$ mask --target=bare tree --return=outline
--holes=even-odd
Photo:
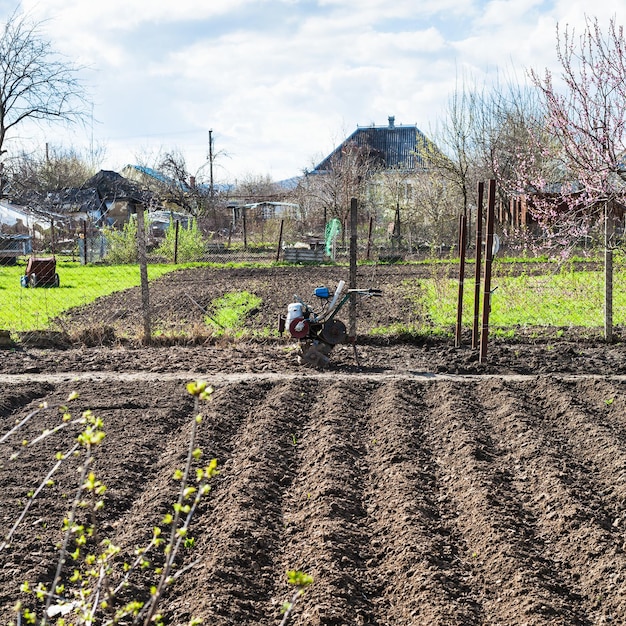
[[[367,146],[360,147],[355,143],[349,143],[333,154],[324,170],[312,172],[306,176],[308,183],[308,190],[323,213],[324,226],[331,218],[338,218],[344,225],[349,217],[351,197],[364,202],[368,183],[376,172],[380,169],[375,157]],[[345,236],[345,227],[342,231],[342,237]]]
[[[413,202],[408,204],[405,219],[412,234],[412,240],[419,245],[427,243],[434,248],[443,245],[453,246],[458,240],[458,215],[462,200],[458,188],[448,182],[437,170],[429,169],[416,176],[412,182],[414,193]]]
[[[79,204],[97,201],[92,194],[81,189],[87,180],[95,174],[91,157],[85,157],[76,150],[53,147],[47,147],[45,155],[23,152],[2,164],[2,193],[18,204],[26,205],[35,213],[49,221],[51,227],[49,233],[53,244],[55,235],[63,236],[62,231],[71,227],[71,220],[62,207],[72,204]]]
[[[243,202],[275,201],[281,198],[280,190],[269,174],[263,175],[248,173],[243,178],[238,181],[233,192],[234,196],[239,198]]]
[[[469,89],[464,82],[461,87],[457,87],[450,97],[447,105],[446,116],[435,133],[435,143],[424,146],[426,152],[423,156],[431,171],[438,173],[440,177],[458,190],[462,201],[463,214],[467,214],[470,203],[470,196],[475,186],[472,174],[475,169],[476,155],[476,93]]]
[[[189,174],[184,155],[176,150],[164,153],[157,166],[157,170],[162,177],[155,180],[155,190],[159,192],[162,200],[165,204],[173,204],[177,206],[183,211],[197,217],[203,213],[208,195],[208,188],[204,189],[198,186],[195,177]]]
[[[2,29],[0,39],[0,154],[6,153],[5,144],[8,133],[27,120],[43,122],[60,121],[75,121],[83,118],[85,111],[84,90],[78,76],[79,68],[55,52],[51,44],[40,32],[41,23],[34,23],[16,10],[9,18]]]
[[[438,175],[450,186],[456,190],[463,213],[468,215],[477,183],[492,178],[496,180],[500,200],[506,207],[509,196],[518,194],[518,166],[529,159],[528,153],[534,146],[528,139],[532,131],[538,139],[541,135],[536,130],[543,119],[543,107],[539,92],[534,85],[524,85],[511,75],[504,81],[498,74],[492,84],[476,85],[467,80],[462,81],[450,98],[445,117],[436,134],[436,148],[431,148],[426,155],[431,175]],[[447,203],[453,200],[453,194],[446,190]]]
[[[17,194],[21,189],[25,192],[37,192],[43,194],[67,188],[79,188],[87,180],[96,173],[90,158],[85,157],[77,150],[73,148],[67,149],[60,147],[48,146],[45,155],[22,152],[14,158],[7,162],[4,169],[5,173],[10,180],[13,191]]]
[[[535,214],[546,223],[558,223],[561,238],[568,236],[572,240],[585,233],[588,228],[600,222],[604,227],[605,263],[605,339],[612,340],[612,278],[613,222],[617,206],[623,210],[626,170],[626,42],[622,28],[612,20],[604,33],[596,19],[587,18],[583,34],[577,37],[573,29],[557,30],[557,54],[561,69],[557,83],[547,69],[542,76],[533,71],[532,77],[544,96],[547,109],[545,126],[555,139],[559,151],[548,155],[532,169],[524,183],[540,192],[556,180],[545,175],[557,176],[560,203],[538,203]]]

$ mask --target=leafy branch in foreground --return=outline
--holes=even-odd
[[[195,562],[175,571],[181,546],[188,548],[193,547],[193,539],[188,535],[191,519],[201,500],[210,490],[209,482],[217,473],[217,461],[213,458],[205,467],[196,467],[194,480],[194,467],[202,456],[202,450],[197,447],[198,429],[202,421],[198,403],[210,400],[213,389],[203,381],[187,384],[187,390],[194,398],[194,415],[185,466],[174,471],[174,478],[180,482],[177,501],[163,519],[163,524],[170,526],[169,537],[164,540],[161,528],[155,526],[147,546],[137,548],[131,562],[122,561],[120,548],[109,539],[99,537],[98,513],[105,507],[106,487],[91,470],[95,450],[105,438],[102,420],[87,411],[74,420],[67,406],[61,406],[62,423],[51,429],[47,429],[31,441],[23,440],[22,447],[28,447],[54,435],[70,425],[80,425],[80,430],[73,445],[64,453],[57,453],[55,463],[35,490],[29,491],[27,503],[0,545],[0,551],[10,546],[31,505],[63,463],[72,458],[79,458],[79,482],[69,512],[63,523],[63,533],[55,574],[51,584],[23,582],[21,592],[43,607],[39,610],[20,600],[15,607],[17,625],[26,624],[69,626],[128,624],[163,624],[163,617],[157,612],[164,594],[174,580],[196,564]],[[128,599],[133,575],[152,568],[156,578],[146,601],[146,582],[134,583],[135,598]],[[39,412],[48,406],[42,405],[0,438],[0,444],[16,435]],[[148,558],[151,552],[161,565],[153,567]],[[78,399],[78,394],[72,393],[67,402]],[[191,623],[196,625],[202,622],[193,617]],[[12,461],[19,456],[19,452],[12,456]],[[163,553],[155,553],[158,547]]]
[[[296,589],[290,601],[287,601],[282,605],[281,610],[284,616],[279,626],[285,626],[288,622],[290,616],[297,602],[304,594],[306,588],[314,582],[313,576],[298,570],[291,570],[287,572],[287,576],[289,584],[294,585]]]

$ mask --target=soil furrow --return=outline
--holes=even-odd
[[[626,434],[626,429],[612,424],[608,425],[595,408],[578,399],[584,395],[581,390],[550,381],[540,385],[538,401],[544,409],[545,419],[529,418],[537,448],[536,453],[544,457],[547,450],[552,450],[552,472],[543,459],[535,472],[544,485],[538,489],[529,489],[528,503],[542,512],[549,525],[550,550],[563,561],[563,569],[570,570],[577,581],[584,604],[597,619],[611,619],[625,610],[626,606],[622,591],[626,576],[626,558],[624,554],[624,513],[626,502],[626,452],[623,444]]]
[[[545,390],[533,388],[531,397],[527,386],[502,383],[502,386],[489,385],[485,394],[486,418],[501,444],[502,457],[512,469],[512,480],[524,506],[534,516],[537,536],[545,556],[553,562],[571,590],[575,593],[590,622],[595,623],[598,618],[598,581],[588,557],[587,548],[606,544],[607,532],[593,512],[598,504],[597,496],[583,477],[580,483],[580,461],[573,455],[567,453],[568,432],[558,432],[551,415],[538,416],[535,407],[546,402],[557,405],[564,400],[563,396],[556,396],[553,390],[545,397]]]
[[[221,472],[194,517],[190,533],[196,544],[183,550],[176,568],[190,567],[169,588],[162,606],[167,623],[186,624],[193,615],[217,626],[279,624],[281,604],[293,595],[284,572],[301,568],[316,579],[299,602],[290,624],[297,626],[364,624],[375,626],[583,626],[626,622],[626,394],[626,379],[612,376],[477,376],[411,376],[409,358],[397,375],[351,374],[344,368],[322,373],[295,369],[283,375],[214,368],[216,388],[198,432],[204,462],[217,456]],[[69,406],[76,417],[88,408],[104,420],[105,440],[96,450],[95,474],[108,486],[99,526],[125,553],[144,543],[172,506],[179,486],[171,474],[184,463],[195,410],[184,383],[199,375],[173,371],[144,377],[130,366],[124,372],[15,381],[0,386],[0,435],[45,400],[49,407],[36,414],[19,434],[0,445],[0,534],[6,531],[33,487],[54,461],[55,452],[73,446],[80,427],[67,428],[32,448],[21,445],[62,420],[58,408],[75,389],[81,396]],[[32,608],[38,603],[18,590],[23,580],[50,582],[55,570],[61,523],[77,487],[76,458],[40,493],[18,533],[16,545],[0,554],[0,611],[9,616],[17,600]],[[145,599],[160,557],[153,555],[153,566],[135,574],[126,601],[140,588]],[[163,351],[153,351],[153,369],[162,366]],[[114,351],[118,358],[135,358],[130,351]],[[242,348],[242,364],[251,360]],[[361,346],[365,361],[371,348]]]
[[[3,384],[0,384],[0,438],[13,427],[13,423],[9,418],[12,414],[21,413],[25,406],[31,403],[32,401],[43,397],[53,389],[52,385],[47,383],[37,382],[39,383],[21,384],[16,386]]]
[[[281,504],[285,491],[292,482],[295,455],[291,434],[296,430],[302,391],[302,385],[294,381],[268,389],[261,401],[248,408],[245,419],[231,435],[226,444],[215,443],[226,455],[220,466],[221,474],[206,513],[196,519],[195,532],[199,554],[204,555],[198,574],[192,577],[192,582],[181,595],[180,600],[169,605],[175,623],[185,623],[189,615],[201,612],[214,624],[252,623],[257,624],[271,622],[267,607],[278,602],[271,599],[276,595],[275,564],[281,539],[283,522]],[[226,391],[241,399],[236,385]],[[229,417],[222,416],[225,423]]]
[[[298,458],[297,474],[285,514],[285,523],[289,539],[284,548],[284,566],[293,568],[293,563],[313,576],[316,582],[307,593],[301,613],[294,619],[294,624],[308,625],[375,624],[379,623],[371,601],[372,594],[365,573],[365,565],[369,558],[370,539],[367,529],[366,512],[363,507],[363,492],[367,478],[364,469],[363,420],[375,383],[350,385],[342,381],[322,387],[307,407],[308,412],[301,438],[296,443]]]
[[[459,547],[454,525],[449,522],[457,515],[447,507],[435,478],[435,464],[430,450],[424,444],[424,423],[428,418],[428,410],[423,402],[424,385],[396,382],[387,384],[374,394],[368,414],[368,456],[371,490],[368,496],[368,518],[373,536],[370,574],[380,585],[381,604],[387,613],[385,623],[397,625],[423,624],[449,626],[455,624],[469,625],[482,623],[480,608],[472,599],[466,582],[469,572],[459,557],[459,551],[466,552],[465,546]]]
[[[512,471],[501,451],[502,444],[485,420],[482,398],[487,391],[474,386],[443,383],[430,388],[425,401],[432,411],[429,438],[440,467],[439,480],[445,484],[458,512],[457,524],[471,552],[464,556],[473,569],[473,587],[483,608],[487,623],[503,623],[516,613],[520,624],[561,624],[569,626],[590,623],[577,607],[576,598],[566,586],[553,562],[545,557],[541,541],[536,532],[534,516],[525,508],[512,480]]]

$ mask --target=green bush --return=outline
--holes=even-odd
[[[183,226],[179,228],[178,236],[177,257],[177,262],[188,262],[202,259],[205,252],[205,244],[203,236],[197,224],[197,220],[193,219],[189,221],[187,227]],[[176,230],[173,220],[170,220],[170,225],[166,232],[164,241],[156,248],[155,253],[169,259],[174,259],[174,253],[176,242]]]
[[[130,219],[124,226],[121,231],[109,228],[105,228],[103,232],[107,242],[107,261],[112,264],[129,264],[138,262],[137,239],[137,224],[136,219]]]

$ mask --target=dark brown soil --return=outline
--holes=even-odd
[[[147,541],[177,497],[172,472],[184,462],[195,407],[184,383],[200,376],[215,385],[213,399],[205,408],[198,442],[206,458],[217,457],[220,473],[191,523],[195,545],[180,556],[178,570],[189,567],[169,588],[162,607],[166,624],[184,625],[194,616],[214,625],[279,624],[281,604],[291,596],[284,572],[301,568],[316,579],[298,604],[291,623],[302,625],[586,625],[626,623],[626,400],[626,350],[622,341],[609,345],[571,329],[557,339],[544,329],[491,344],[485,364],[467,344],[455,349],[450,339],[423,339],[412,343],[359,336],[357,365],[351,345],[335,348],[327,372],[300,368],[290,340],[208,341],[205,345],[162,345],[146,348],[122,341],[114,314],[123,306],[126,325],[140,319],[136,292],[103,300],[75,316],[72,323],[89,329],[91,320],[115,325],[111,345],[43,349],[27,346],[0,352],[0,439],[19,421],[45,403],[17,433],[0,442],[0,536],[5,536],[54,461],[56,452],[70,449],[79,430],[73,425],[32,446],[21,445],[60,422],[59,409],[73,389],[81,395],[70,407],[75,417],[88,408],[103,419],[106,438],[97,451],[93,470],[108,488],[96,527],[121,548],[120,562]],[[55,572],[62,525],[77,487],[79,459],[67,461],[34,501],[8,548],[0,552],[0,613],[8,624],[17,600],[37,606],[19,587],[24,580],[50,582]],[[306,297],[318,284],[331,283],[337,269],[304,268],[297,274],[287,269],[280,280],[270,270],[188,273],[188,287],[203,306],[227,290],[246,288],[263,296],[264,308],[247,321],[252,329],[272,324],[296,292]],[[168,290],[151,289],[158,320],[201,320],[171,277],[163,281]],[[406,302],[392,296],[364,301],[359,319],[360,333],[387,320],[406,320]],[[381,287],[388,295],[401,289],[402,269],[379,268],[374,282],[362,276],[362,286]],[[125,599],[142,594],[151,581],[151,567],[132,579]]]

